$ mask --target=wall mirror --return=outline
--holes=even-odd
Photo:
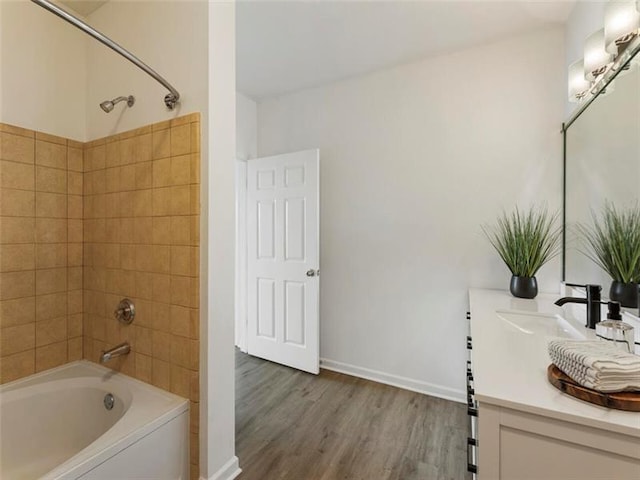
[[[625,62],[631,66],[627,71],[619,69],[617,75],[611,75],[612,82],[603,92],[583,101],[565,125],[565,159],[564,217],[565,237],[563,255],[563,277],[566,282],[583,284],[588,283],[603,285],[603,297],[608,297],[612,278],[584,254],[585,246],[577,231],[577,224],[593,225],[592,212],[600,215],[606,202],[610,202],[617,208],[628,208],[640,201],[640,67],[638,63],[640,56],[635,48],[628,55],[632,60]]]

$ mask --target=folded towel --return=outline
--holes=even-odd
[[[604,392],[629,391],[640,390],[640,356],[625,352],[619,349],[614,345],[605,341],[581,341],[560,339],[550,341],[548,345],[549,356],[554,364],[561,370],[579,384],[592,389]]]

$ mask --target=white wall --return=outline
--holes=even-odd
[[[510,274],[481,233],[480,224],[493,221],[502,210],[544,201],[553,209],[561,207],[562,141],[560,130],[564,109],[564,31],[557,29],[506,39],[500,42],[393,68],[350,80],[263,101],[258,105],[258,143],[260,156],[320,147],[321,221],[321,356],[333,365],[366,373],[366,368],[391,381],[442,396],[463,398],[467,295],[469,286],[508,289]],[[539,271],[540,290],[557,292],[561,265],[556,261]]]
[[[201,408],[201,424],[208,424],[208,436],[201,438],[201,475],[211,480],[225,480],[233,478],[239,473],[238,460],[235,456],[235,370],[234,333],[234,289],[235,211],[234,206],[236,137],[235,52],[235,2],[213,2],[209,4],[208,20],[209,26],[209,52],[208,71],[209,91],[208,104],[210,119],[208,134],[211,147],[209,161],[203,172],[203,178],[208,178],[203,216],[209,219],[208,226],[202,228],[201,242],[206,246],[205,261],[209,274],[204,287],[208,301],[208,321],[204,323],[201,338],[207,341],[201,345],[201,355],[205,355],[207,373],[206,382],[201,384],[201,389],[206,392],[207,404]]]
[[[97,41],[91,40],[88,46],[87,56],[88,74],[86,111],[87,121],[87,139],[94,139],[189,113],[206,111],[208,94],[208,38],[208,5],[206,0],[193,1],[144,2],[136,1],[112,1],[105,4],[88,17],[89,24],[111,38],[153,68],[181,93],[180,105],[172,111],[167,110],[163,100],[168,91],[143,71]],[[117,105],[109,115],[99,108],[100,102],[121,96],[134,95],[137,103],[131,108],[127,108],[124,102]]]
[[[236,94],[236,128],[237,136],[236,149],[236,157],[241,160],[247,160],[257,157],[257,102],[248,97],[238,92]]]
[[[88,39],[78,30],[30,1],[0,1],[0,121],[6,123],[65,137],[84,142],[86,126],[85,115],[86,66],[85,55]]]

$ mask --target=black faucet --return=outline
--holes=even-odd
[[[595,325],[600,322],[601,316],[601,293],[602,287],[599,285],[584,285],[568,284],[567,282],[566,286],[586,288],[586,298],[572,297],[562,297],[555,302],[556,305],[561,306],[567,303],[575,303],[584,304],[587,306],[586,317],[586,328],[595,329]]]

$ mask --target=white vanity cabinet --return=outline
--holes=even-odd
[[[561,479],[600,480],[640,480],[640,413],[617,411],[589,404],[564,394],[549,384],[546,378],[546,369],[550,362],[545,348],[550,336],[529,330],[519,332],[504,324],[503,318],[512,318],[499,312],[520,312],[524,315],[531,315],[543,322],[562,311],[552,304],[559,296],[540,295],[534,300],[515,299],[506,292],[483,290],[470,290],[472,363],[468,364],[472,381],[468,389],[471,412],[477,407],[477,428],[474,434],[476,446],[470,447],[469,462],[477,462],[477,480],[512,480],[516,479],[545,480]],[[583,333],[588,339],[593,333],[584,329]],[[580,330],[582,325],[567,318]]]

